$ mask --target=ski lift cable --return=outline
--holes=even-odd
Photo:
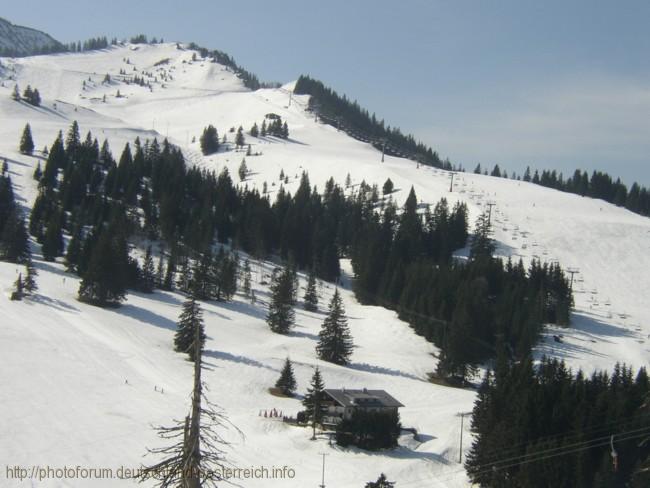
[[[593,443],[597,443],[600,445],[607,445],[611,443],[612,435],[608,434],[600,437],[588,440],[552,448],[511,457],[503,460],[498,460],[494,462],[487,462],[484,464],[488,464],[493,467],[498,465],[505,462],[524,461],[529,459],[556,452],[588,445]],[[615,435],[619,437],[626,435],[636,435],[641,436],[648,435],[644,432],[650,432],[650,425],[642,428],[625,431]]]
[[[519,461],[506,465],[495,467],[490,466],[483,470],[476,473],[477,474],[483,474],[492,471],[497,471],[521,465],[544,460],[575,453],[595,448],[608,446],[610,443],[610,439],[606,439],[606,440],[594,445],[588,445],[586,446],[559,452],[539,457],[532,458],[521,461]],[[618,440],[619,442],[623,441],[632,440],[645,436],[646,434],[638,433],[640,434],[628,435]]]
[[[586,445],[564,450],[546,455],[539,456],[540,453],[536,453],[538,456],[516,461],[509,464],[499,466],[495,466],[496,463],[486,463],[478,466],[479,470],[472,473],[474,475],[481,475],[491,472],[498,471],[525,464],[549,459],[600,447],[608,446],[610,443],[610,435],[605,440],[593,445]],[[446,472],[440,477],[433,478],[441,482],[448,481],[466,472],[465,468],[460,467],[452,472]],[[638,433],[632,435],[628,435],[618,440],[619,442],[636,439],[643,437],[648,434]],[[410,480],[406,482],[400,482],[400,486],[427,481],[431,482],[432,478],[426,478],[417,480]],[[508,462],[511,460],[505,459],[498,462]],[[616,434],[620,436],[626,433]]]
[[[572,431],[573,433],[568,436],[565,436],[565,441],[586,434],[599,434],[606,431],[610,431],[617,428],[621,428],[626,424],[635,422],[645,417],[650,417],[650,414],[639,414],[641,415],[631,417],[627,420],[617,421],[601,424],[585,431]],[[552,441],[564,435],[563,433],[536,438],[534,442],[543,442]],[[509,444],[503,446],[508,447],[504,452],[519,451],[530,443],[524,443],[517,446],[512,446]],[[503,455],[504,451],[500,449],[500,453]]]
[[[354,131],[358,134],[365,136],[370,141],[370,144],[375,144],[382,145],[384,149],[391,153],[400,155],[403,150],[404,152],[403,157],[421,163],[422,158],[420,154],[405,151],[404,149],[393,145],[392,143],[384,138],[378,139],[358,129],[352,129],[339,118],[334,118],[328,115],[325,115],[321,113],[316,113],[321,120],[324,120],[336,125],[337,127],[350,135],[350,132]]]

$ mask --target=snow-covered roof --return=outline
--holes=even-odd
[[[372,390],[364,389],[360,390],[338,389],[325,389],[324,392],[332,398],[337,403],[341,406],[346,407],[360,406],[365,407],[402,407],[405,405],[402,404],[384,390]]]

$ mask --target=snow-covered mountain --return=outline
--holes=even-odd
[[[11,53],[15,55],[28,55],[40,52],[45,48],[52,48],[60,45],[60,43],[49,35],[41,31],[27,27],[15,25],[0,17],[0,53]]]
[[[609,204],[517,181],[472,174],[456,173],[450,193],[450,173],[399,158],[382,156],[373,148],[313,119],[304,96],[291,96],[292,83],[276,89],[247,90],[231,70],[175,44],[121,46],[99,51],[1,60],[5,67],[0,94],[0,158],[7,158],[19,202],[27,212],[37,193],[32,174],[40,158],[20,155],[17,149],[24,123],[30,123],[37,149],[49,144],[74,121],[101,140],[107,137],[115,153],[135,138],[167,137],[182,149],[189,163],[217,171],[227,167],[235,175],[244,153],[227,150],[204,158],[197,140],[208,123],[232,139],[229,128],[250,127],[269,113],[279,114],[290,126],[289,140],[246,136],[256,156],[245,158],[251,175],[244,184],[261,188],[266,181],[273,198],[281,171],[289,176],[288,191],[296,190],[302,170],[321,190],[330,176],[342,184],[349,172],[353,188],[363,180],[380,185],[389,177],[395,184],[397,200],[403,201],[412,185],[422,203],[434,203],[441,198],[467,202],[472,220],[492,202],[498,253],[530,260],[536,257],[579,269],[574,285],[576,304],[572,329],[562,330],[563,343],[553,342],[550,328],[536,352],[560,357],[573,367],[611,369],[616,360],[647,367],[650,356],[650,311],[646,299],[650,284],[650,220]],[[461,413],[471,410],[475,393],[428,383],[427,373],[434,370],[436,349],[385,309],[360,305],[348,289],[342,293],[356,347],[350,367],[342,367],[317,360],[314,349],[323,314],[297,310],[297,329],[288,337],[272,333],[264,321],[269,287],[262,283],[272,264],[261,262],[254,265],[258,302],[253,305],[239,295],[232,303],[205,303],[207,365],[205,375],[212,400],[220,404],[246,437],[232,436],[231,458],[238,466],[290,466],[296,478],[279,480],[257,479],[240,480],[243,486],[305,487],[320,483],[322,453],[328,453],[326,475],[327,486],[358,487],[384,472],[401,487],[468,485],[467,477],[457,461]],[[176,293],[130,294],[126,303],[118,309],[100,309],[76,301],[78,279],[57,263],[45,263],[34,246],[40,289],[36,298],[14,303],[7,298],[19,267],[0,262],[0,354],[2,358],[0,402],[0,456],[9,465],[33,466],[138,467],[147,448],[162,444],[149,424],[166,424],[187,412],[193,367],[172,349],[172,338],[183,298]],[[291,415],[302,409],[298,399],[278,398],[268,394],[287,355],[293,360],[301,394],[318,364],[328,387],[385,389],[406,406],[401,411],[402,425],[418,429],[419,441],[405,435],[396,451],[375,453],[329,446],[326,440],[310,441],[307,431],[258,415],[261,410],[275,408]],[[50,479],[19,484],[0,473],[1,485],[18,486],[130,486],[133,481],[112,479],[80,484],[78,479]],[[10,99],[13,85],[37,87],[43,100],[40,108]],[[329,301],[334,287],[323,286],[321,304]],[[125,82],[136,75],[151,87]],[[342,262],[349,279],[349,263]]]

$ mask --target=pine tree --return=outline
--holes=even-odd
[[[245,137],[243,133],[243,128],[240,126],[237,131],[235,139],[235,143],[237,148],[242,148],[245,144]]]
[[[177,352],[187,353],[190,360],[194,361],[197,353],[195,342],[196,327],[199,327],[200,343],[199,355],[203,349],[206,338],[202,316],[202,312],[199,304],[194,297],[191,297],[183,303],[183,309],[178,322],[178,328],[175,334],[174,341],[174,350]]]
[[[311,422],[313,431],[312,440],[315,439],[315,432],[316,424],[321,422],[323,412],[324,392],[325,386],[318,367],[316,367],[309,386],[302,402],[305,409],[306,418]]]
[[[39,191],[31,210],[29,221],[29,233],[36,238],[37,242],[42,243],[45,225],[44,220],[51,212],[51,210],[54,204],[54,196],[53,192]]]
[[[31,257],[29,257],[26,263],[26,272],[25,279],[23,285],[26,292],[30,294],[35,292],[38,288],[36,283],[35,278],[38,274],[35,268]]]
[[[172,251],[168,260],[166,268],[164,277],[161,288],[167,291],[173,291],[174,283],[175,261],[175,257],[174,252],[172,247]]]
[[[41,98],[38,89],[34,89],[30,102],[33,106],[39,107],[41,103]]]
[[[226,265],[223,271],[223,290],[224,296],[227,301],[230,301],[237,292],[237,288],[240,264],[238,253],[231,253],[227,260]]]
[[[42,249],[43,257],[46,261],[54,262],[56,258],[62,254],[64,246],[62,232],[61,221],[61,217],[58,211],[53,212],[47,225],[47,228],[43,237]]]
[[[472,259],[483,258],[491,258],[495,250],[495,244],[491,237],[491,226],[488,212],[484,212],[477,220],[470,250],[470,256]]]
[[[30,125],[26,124],[23,131],[20,142],[19,149],[22,154],[28,155],[32,155],[35,146],[32,137]]]
[[[17,263],[26,263],[30,256],[30,252],[28,238],[24,220],[19,211],[16,207],[12,207],[9,212],[0,237],[0,258],[7,261]]]
[[[152,254],[151,246],[147,246],[146,252],[142,268],[142,291],[145,293],[152,293],[155,286],[155,277],[156,277]]]
[[[200,143],[201,149],[204,155],[208,155],[217,152],[219,147],[219,143],[217,130],[213,125],[208,125],[204,130],[200,138]]]
[[[68,244],[65,257],[66,269],[71,272],[76,272],[82,250],[83,238],[83,234],[81,225],[77,225]]]
[[[275,385],[275,386],[281,390],[284,395],[291,397],[294,395],[297,386],[293,370],[292,364],[289,358],[286,358],[285,363],[280,376]]]
[[[216,282],[218,278],[215,279],[213,258],[211,250],[209,249],[196,260],[192,269],[192,274],[190,288],[190,292],[195,299],[200,300],[207,300],[211,298],[215,295],[214,290],[219,286]]]
[[[250,262],[247,258],[244,263],[243,272],[243,277],[242,290],[244,294],[248,299],[251,295],[251,271]]]
[[[165,275],[164,258],[164,251],[161,251],[159,258],[158,264],[156,269],[155,282],[155,286],[159,288],[163,288],[164,279]]]
[[[231,300],[237,290],[238,258],[236,255],[227,255],[222,246],[219,252],[212,261],[208,271],[210,285],[212,290],[211,294],[217,301],[227,301]]]
[[[238,173],[241,181],[245,180],[248,173],[248,170],[245,159],[242,159],[241,163],[238,170]]]
[[[24,91],[23,94],[22,98],[29,103],[31,103],[32,93],[32,89],[30,85],[27,85],[27,86]]]
[[[52,188],[56,186],[57,182],[58,171],[65,168],[67,166],[68,162],[62,138],[61,132],[60,131],[58,137],[52,145],[43,171],[43,175],[40,181],[39,186],[48,188]]]
[[[297,305],[298,301],[299,282],[298,278],[297,269],[295,264],[291,258],[287,266],[290,272],[291,286],[291,303],[293,306]]]
[[[40,161],[38,161],[36,169],[34,171],[33,175],[33,179],[36,181],[40,181],[40,180],[42,176],[42,170]]]
[[[115,305],[123,301],[126,295],[126,286],[128,279],[128,252],[126,240],[118,230],[111,227],[103,231],[92,247],[90,259],[84,272],[78,293],[78,297],[80,301],[100,306]]]
[[[176,283],[177,288],[185,293],[189,293],[192,282],[192,272],[189,259],[185,257],[182,262],[177,282]]]
[[[252,137],[258,137],[259,135],[259,130],[257,124],[258,123],[254,123],[249,132]]]
[[[105,169],[109,169],[110,167],[114,165],[114,160],[111,152],[110,147],[108,140],[104,140],[104,141],[101,147],[99,158],[99,162],[101,166]],[[158,156],[152,154],[151,157]],[[156,139],[154,139],[154,143],[156,143]]]
[[[381,473],[380,477],[374,482],[370,482],[366,483],[365,488],[394,488],[396,483],[388,481],[385,475],[386,474]]]
[[[535,170],[533,177],[531,181],[535,184],[540,184],[540,178],[538,170]]]
[[[281,127],[278,123],[278,119],[276,118],[272,118],[267,125],[266,130],[267,135],[271,136],[280,137]]]
[[[260,132],[261,136],[264,137],[267,135],[267,129],[266,122],[267,121],[263,120]]]
[[[79,150],[81,146],[81,142],[79,126],[76,120],[74,120],[71,125],[68,131],[65,142],[65,148],[67,156],[72,159],[76,159]]]
[[[80,237],[80,251],[75,263],[75,270],[78,276],[83,277],[89,266],[93,253],[94,249],[102,229],[98,228],[94,228],[86,234],[82,234]]]
[[[387,195],[393,192],[394,188],[394,185],[392,181],[391,181],[389,177],[385,182],[382,189],[384,195]]]
[[[12,292],[10,299],[14,301],[18,301],[22,300],[24,292],[24,289],[22,279],[22,274],[19,273],[18,277],[14,284],[14,289]]]
[[[271,300],[267,317],[267,323],[273,332],[287,335],[294,324],[295,318],[295,313],[292,306],[294,285],[291,270],[287,267],[282,272],[277,274],[271,286]]]
[[[19,88],[17,84],[15,85],[11,96],[14,101],[20,101],[21,99]]]
[[[348,364],[352,352],[353,346],[352,340],[347,323],[347,320],[340,295],[337,288],[333,297],[330,303],[328,315],[324,320],[316,349],[318,355],[321,359],[341,365]]]
[[[36,107],[40,106],[41,100],[40,94],[37,88],[33,90],[29,84],[23,94],[23,99],[28,103]]]
[[[17,208],[11,178],[8,176],[0,176],[0,231],[2,230],[11,215]],[[2,237],[1,232],[0,237]]]
[[[308,280],[307,284],[303,298],[305,311],[306,310],[314,312],[318,310],[318,296],[316,284],[316,276],[313,268],[308,275]]]

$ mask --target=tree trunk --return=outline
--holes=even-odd
[[[201,476],[200,469],[201,465],[200,434],[201,396],[201,362],[202,352],[200,336],[200,327],[197,323],[195,328],[194,349],[195,358],[194,367],[194,385],[189,432],[187,439],[186,451],[187,455],[185,463],[184,484],[184,488],[200,488],[201,484]]]

